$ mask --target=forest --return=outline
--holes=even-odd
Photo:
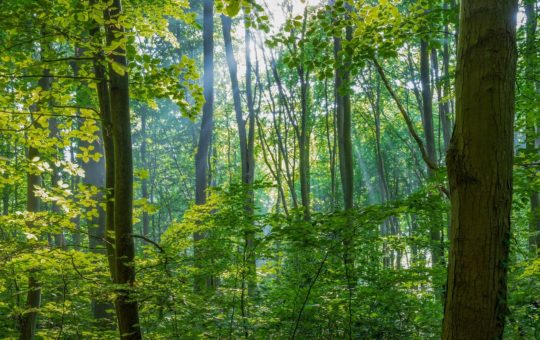
[[[0,0],[0,339],[504,339],[540,339],[540,45],[539,0]]]

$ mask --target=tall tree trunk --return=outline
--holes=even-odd
[[[336,161],[337,137],[336,130],[336,115],[335,100],[332,110],[329,106],[328,85],[328,80],[324,80],[325,117],[325,125],[326,139],[329,161],[330,189],[330,211],[334,212],[337,207],[336,202],[336,169],[335,165]]]
[[[86,221],[87,223],[89,243],[89,251],[98,254],[107,254],[107,247],[105,239],[106,221],[106,214],[100,203],[103,201],[105,188],[105,157],[101,157],[97,162],[92,157],[86,162],[82,162],[82,167],[85,173],[83,180],[83,184],[96,187],[99,191],[95,198],[98,203],[96,208],[98,212],[98,216],[90,218]],[[93,299],[92,302],[92,312],[97,326],[102,327],[104,320],[109,321],[112,316],[106,311],[112,307],[110,303]],[[101,131],[99,131],[96,139],[92,143],[85,142],[81,143],[81,147],[93,147],[93,151],[104,155],[103,140]]]
[[[20,340],[29,340],[34,339],[37,325],[38,309],[40,308],[41,302],[41,284],[34,269],[29,272],[28,285],[28,290],[26,304],[26,308],[31,310],[22,314]],[[36,186],[41,186],[41,175],[34,173],[28,173],[27,178],[27,211],[31,213],[36,213],[40,211],[40,198],[35,194]],[[38,84],[42,91],[49,91],[51,87],[51,80],[49,70],[45,68],[43,77],[39,79]],[[31,144],[28,148],[27,160],[31,162],[40,156],[39,151]],[[39,103],[34,106],[38,112],[42,109]]]
[[[96,84],[100,115],[104,154],[105,158],[105,199],[106,203],[105,224],[105,240],[111,280],[115,281],[116,271],[116,264],[114,246],[114,194],[115,172],[114,144],[113,140],[110,90],[108,84],[108,78],[105,66],[104,52],[101,50],[94,55],[93,67],[97,82]],[[90,34],[97,42],[100,47],[103,43],[103,38],[100,33],[100,24],[94,21],[94,25],[90,30]],[[109,20],[109,12],[104,10],[103,17],[105,21]],[[91,0],[91,5],[96,5],[100,0]]]
[[[213,12],[214,0],[204,0],[203,5],[203,58],[204,68],[203,81],[205,102],[203,108],[203,112],[197,151],[195,158],[195,204],[202,205],[206,203],[208,182],[208,161],[210,148],[212,140],[213,126],[214,76],[214,47],[213,34],[214,30],[213,19]],[[210,288],[214,286],[212,277],[205,275],[195,278],[195,289],[200,291],[206,288]],[[197,231],[194,235],[195,248],[195,261],[200,262],[201,250],[197,244],[205,236],[201,233]]]
[[[439,111],[439,120],[442,128],[444,148],[445,153],[449,146],[451,135],[451,123],[450,119],[449,110],[448,100],[444,98],[443,91],[443,82],[440,77],[439,68],[438,53],[434,47],[431,51],[432,68],[434,75],[434,80],[437,92],[437,99]]]
[[[58,127],[58,122],[56,117],[50,117],[48,122],[49,128],[49,138],[52,140],[56,140],[60,139]],[[52,167],[51,180],[50,187],[53,188],[58,182],[61,179],[60,174],[61,176],[59,167],[54,164],[53,163]],[[65,237],[62,229],[59,233],[54,234],[54,245],[59,248],[65,247]],[[61,209],[57,204],[53,202],[51,206],[51,211],[53,214],[60,215],[61,213]],[[63,157],[62,150],[58,150],[55,145],[54,150],[54,157]]]
[[[120,336],[127,339],[141,339],[142,335],[139,323],[138,304],[131,293],[135,282],[135,268],[134,264],[135,250],[133,236],[132,214],[133,188],[133,161],[129,99],[129,82],[127,68],[126,48],[123,43],[114,50],[111,60],[125,70],[119,73],[111,65],[109,69],[110,81],[110,97],[112,122],[112,135],[114,146],[114,158],[115,162],[114,173],[114,222],[116,273],[114,282],[122,286],[117,289],[117,294],[115,302]],[[111,21],[107,28],[108,39],[109,43],[124,37],[124,29],[118,20],[122,12],[121,0],[114,0],[110,9],[109,8]]]
[[[526,42],[524,60],[525,58],[525,71],[526,83],[525,90],[531,98],[538,98],[540,95],[540,80],[537,79],[537,58],[536,35],[537,23],[536,0],[527,0],[525,3],[526,25]],[[538,256],[540,248],[540,193],[536,190],[532,189],[530,196],[530,221],[529,230],[530,234],[529,241],[529,249],[532,256]],[[539,138],[538,134],[539,130],[538,116],[539,112],[537,108],[539,103],[538,99],[533,99],[531,105],[527,110],[526,119],[526,150],[528,155],[535,155],[538,151]],[[533,184],[535,182],[536,174],[532,174],[530,180]]]
[[[513,130],[515,95],[516,55],[516,21],[517,1],[473,0],[463,0],[461,4],[456,85],[456,125],[447,157],[452,209],[451,240],[448,275],[448,287],[443,326],[443,339],[502,339],[507,306],[507,274],[510,237],[510,219],[512,195]]]
[[[340,37],[334,37],[334,53],[337,64],[337,68],[335,72],[335,89],[336,107],[337,133],[340,173],[345,211],[353,208],[353,180],[354,176],[353,171],[353,154],[351,138],[351,113],[350,88],[350,66],[348,62],[343,62],[344,58],[340,54],[342,50],[342,42]],[[348,41],[352,38],[352,27],[346,27],[346,37]]]
[[[430,161],[434,164],[437,164],[436,146],[434,134],[432,99],[431,83],[430,78],[430,63],[429,50],[427,41],[423,40],[420,43],[420,79],[422,87],[421,91],[422,97],[422,119],[427,153]],[[431,244],[432,264],[434,265],[442,261],[444,254],[441,245],[441,227],[442,219],[440,214],[435,214],[430,219],[430,232]],[[428,166],[427,169],[429,178],[433,179],[436,174],[434,170]]]
[[[243,182],[247,187],[246,210],[250,223],[250,230],[245,233],[247,252],[247,261],[248,271],[247,275],[248,281],[248,296],[254,297],[256,289],[256,267],[255,244],[255,234],[253,230],[253,220],[252,218],[254,206],[254,192],[252,187],[254,179],[255,162],[254,153],[255,125],[255,111],[254,102],[255,100],[252,88],[252,76],[251,47],[251,34],[247,17],[246,16],[245,29],[245,46],[246,68],[246,94],[248,113],[247,121],[249,128],[247,135],[245,162],[246,166]]]
[[[298,145],[299,149],[299,171],[301,195],[301,199],[303,211],[303,217],[305,221],[311,220],[310,195],[310,125],[309,110],[308,106],[309,84],[309,73],[305,71],[304,67],[300,66],[298,70],[300,81],[301,111],[300,130],[299,141]]]
[[[146,171],[149,171],[148,167],[147,156],[147,117],[147,110],[145,106],[141,111],[141,141],[140,154],[142,166]],[[148,237],[150,232],[149,227],[149,223],[150,221],[148,211],[145,209],[142,216],[142,232],[143,236]],[[148,201],[149,198],[148,193],[148,176],[143,176],[141,187],[141,193],[142,197]]]
[[[2,213],[4,216],[9,214],[10,194],[11,190],[11,186],[6,184],[5,184],[2,191]],[[6,150],[4,154],[5,158],[11,159],[12,156],[10,150],[10,146],[9,142],[6,141]],[[6,178],[9,176],[9,172],[5,172],[3,176]]]
[[[241,160],[241,167],[242,183],[244,184],[246,192],[246,199],[245,209],[248,220],[251,224],[254,202],[254,193],[252,187],[254,176],[254,165],[255,167],[254,152],[255,112],[252,85],[251,40],[251,36],[247,24],[245,30],[246,85],[246,94],[248,113],[247,120],[244,120],[237,75],[237,64],[234,55],[231,34],[231,29],[232,19],[223,14],[221,17],[226,55],[233,93],[234,106],[239,135],[239,140]],[[245,239],[248,257],[247,261],[248,269],[248,296],[254,296],[256,287],[255,280],[256,269],[254,251],[254,234],[251,230],[246,232]],[[246,124],[249,124],[249,132],[246,128]]]

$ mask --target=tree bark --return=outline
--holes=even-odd
[[[337,68],[335,72],[335,87],[336,109],[337,132],[340,172],[345,211],[353,208],[353,190],[354,186],[353,161],[353,154],[351,136],[351,113],[350,88],[350,67],[349,63],[343,61],[343,56],[339,56],[342,50],[342,44],[341,37],[334,37],[334,54],[337,64]],[[346,37],[348,41],[352,38],[352,27],[346,27]]]
[[[141,144],[140,151],[141,161],[143,169],[149,171],[148,167],[147,156],[147,111],[145,106],[141,111]],[[142,215],[142,232],[143,236],[148,237],[150,232],[149,227],[149,223],[150,221],[148,212],[145,208]],[[142,197],[148,201],[149,197],[148,192],[148,180],[147,176],[144,176],[141,182],[141,193]]]
[[[525,58],[525,72],[526,82],[525,91],[533,98],[538,98],[540,95],[540,80],[537,80],[536,70],[537,64],[536,32],[537,26],[536,0],[527,0],[525,3],[526,25],[526,42],[524,60]],[[530,201],[529,248],[532,257],[539,256],[540,244],[540,194],[531,184]],[[539,113],[537,108],[538,100],[533,99],[532,105],[527,109],[526,120],[526,151],[528,155],[533,156],[538,152],[539,142],[539,138],[538,134],[539,130],[538,115]],[[530,178],[531,183],[535,183],[536,173],[532,173]]]
[[[300,80],[301,110],[300,133],[298,147],[299,145],[299,171],[301,195],[301,199],[303,211],[303,217],[305,221],[311,220],[310,193],[310,125],[309,110],[308,106],[309,84],[309,73],[305,72],[304,67],[299,67],[298,73]]]
[[[110,95],[112,126],[112,135],[114,146],[114,158],[115,162],[114,171],[114,223],[116,272],[115,283],[122,285],[118,290],[115,302],[119,329],[121,338],[132,339],[141,339],[142,335],[139,323],[138,304],[131,294],[135,281],[135,268],[134,264],[135,252],[133,237],[132,213],[133,189],[133,159],[129,99],[129,84],[126,53],[125,45],[120,45],[114,51],[111,58],[111,62],[116,63],[125,70],[119,74],[111,65],[109,69],[110,81]],[[121,0],[114,0],[110,9],[111,24],[107,28],[108,39],[109,43],[123,36],[124,30],[118,19],[122,12]]]
[[[107,255],[107,247],[105,239],[106,221],[106,213],[100,205],[104,198],[105,186],[105,162],[102,133],[99,131],[96,140],[90,143],[86,142],[80,144],[84,147],[93,147],[93,151],[104,155],[96,162],[92,157],[86,162],[82,162],[82,167],[85,173],[83,180],[83,184],[96,187],[99,191],[98,195],[94,198],[99,203],[96,207],[99,216],[90,218],[86,221],[88,232],[89,250],[93,253]],[[93,299],[92,302],[92,312],[98,326],[103,326],[103,320],[110,321],[111,315],[106,311],[112,307],[110,303]]]
[[[195,204],[202,205],[206,203],[208,182],[208,163],[209,153],[212,141],[213,127],[214,78],[214,47],[213,34],[214,30],[213,19],[213,12],[214,0],[204,0],[203,5],[203,58],[204,68],[203,81],[205,104],[204,102],[197,152],[195,156]],[[195,277],[195,289],[200,291],[206,288],[212,288],[214,285],[212,277],[206,276]],[[201,233],[197,232],[194,235],[194,241],[195,261],[200,262],[201,250],[197,243],[206,236]]]
[[[512,195],[513,129],[515,95],[516,53],[516,21],[517,1],[473,0],[463,0],[461,4],[456,85],[456,125],[447,157],[452,209],[451,240],[448,275],[448,287],[443,326],[443,339],[502,339],[507,308],[507,290],[506,286],[510,237],[510,219]]]
[[[40,308],[41,302],[41,286],[35,270],[30,270],[28,281],[28,289],[26,303],[26,308],[32,310],[23,314],[21,320],[21,327],[20,340],[29,340],[34,339],[37,326],[38,309]],[[35,186],[41,186],[41,175],[29,172],[27,176],[27,212],[36,213],[40,211],[40,199],[35,195]],[[44,69],[44,77],[39,79],[38,84],[42,91],[49,91],[51,87],[51,82],[52,78],[49,77],[49,69]],[[34,158],[39,158],[40,156],[38,149],[31,145],[28,148],[27,158],[31,163]],[[40,111],[41,108],[38,102],[35,107],[36,111]]]
[[[430,76],[430,61],[428,44],[426,40],[421,40],[420,45],[420,79],[422,87],[421,91],[422,97],[422,119],[427,153],[430,160],[433,164],[438,164],[437,160],[435,139],[433,119],[432,94]],[[430,218],[430,233],[431,243],[432,265],[434,266],[442,261],[444,256],[444,250],[441,245],[442,216],[439,214],[434,214]],[[428,166],[427,171],[430,179],[434,179],[436,174],[434,169]]]
[[[431,51],[432,69],[433,69],[435,86],[436,86],[438,107],[439,109],[439,119],[441,126],[443,134],[444,151],[446,152],[449,146],[451,135],[451,124],[449,112],[449,107],[448,102],[443,93],[443,82],[440,77],[439,69],[438,52],[434,47]],[[443,151],[438,151],[441,153]]]

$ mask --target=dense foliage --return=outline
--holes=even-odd
[[[439,339],[446,290],[450,213],[445,157],[455,117],[454,84],[459,5],[448,0],[312,1],[216,1],[214,20],[214,84],[213,128],[208,160],[206,204],[194,204],[197,150],[204,86],[199,79],[203,71],[203,0],[124,0],[122,14],[110,16],[113,1],[87,0],[0,0],[3,17],[0,24],[0,189],[2,196],[0,223],[0,338],[18,338],[25,315],[37,312],[36,339],[117,339],[114,301],[126,288],[138,303],[140,326],[147,339],[243,338],[264,339],[304,338]],[[518,56],[513,203],[508,285],[509,295],[505,335],[512,340],[540,338],[540,230],[538,226],[540,85],[537,1],[523,1],[518,12]],[[112,189],[106,185],[104,141],[114,128],[103,114],[99,86],[116,75],[128,75],[134,169],[133,233],[127,236],[135,240],[135,282],[127,286],[116,281],[111,264],[115,236],[104,226]],[[343,163],[343,130],[350,129],[352,172]],[[226,23],[220,14],[232,17],[232,49],[227,53],[223,37]],[[350,105],[350,122],[341,120],[339,98]],[[41,290],[41,304],[36,308],[26,303],[33,290]],[[348,205],[344,180],[351,181],[352,209]],[[232,81],[230,51],[235,59],[237,89]],[[246,180],[243,168],[245,159],[254,176]],[[118,51],[125,51],[127,65],[117,62]]]

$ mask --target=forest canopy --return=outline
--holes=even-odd
[[[0,339],[540,339],[540,69],[538,0],[0,0],[0,279]]]

